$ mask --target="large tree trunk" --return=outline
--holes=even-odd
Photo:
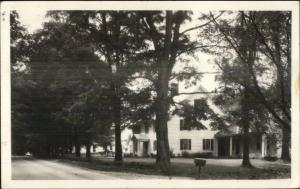
[[[91,156],[91,145],[92,144],[88,143],[86,145],[86,158],[90,158]]]
[[[78,140],[79,140],[77,135],[76,137],[75,135],[75,153],[76,157],[80,157],[80,144]]]
[[[167,115],[164,113],[166,112],[161,111],[156,114],[157,118],[156,119],[156,126],[157,148],[157,152],[156,161],[157,165],[165,174],[169,174],[170,170],[170,158],[169,147],[168,136],[167,119]]]
[[[168,82],[167,77],[166,79],[167,74],[165,70],[162,70],[159,77],[160,77],[158,95],[157,101],[156,122],[156,126],[157,148],[157,152],[156,161],[158,166],[164,173],[169,174],[170,168],[170,156],[169,152],[168,131],[168,108],[169,110],[168,101],[168,95],[167,97],[168,89]]]
[[[75,153],[76,157],[80,157],[80,146],[81,145],[77,144],[75,146]]]
[[[243,155],[242,166],[245,167],[252,167],[252,166],[250,162],[249,153],[249,144],[250,140],[249,135],[249,125],[245,124],[243,127]]]
[[[284,128],[282,128],[282,146],[281,159],[284,161],[288,161],[292,160],[290,158],[290,131]]]
[[[78,135],[79,131],[78,126],[75,126],[74,131],[75,131],[74,134],[74,138],[75,152],[76,157],[80,157],[80,146],[79,137],[79,133]]]
[[[169,56],[171,52],[171,48],[172,26],[172,11],[166,11],[166,31],[164,45],[164,50],[160,62],[158,74],[158,86],[156,106],[157,110],[156,111],[156,123],[157,133],[156,131],[157,139],[157,166],[166,174],[170,175],[170,155],[169,151],[168,130],[168,117],[169,103],[168,94],[169,88],[168,86],[170,74],[169,65]]]
[[[121,161],[123,160],[122,153],[121,134],[121,102],[120,98],[117,97],[115,100],[114,116],[115,126],[115,161]]]
[[[249,118],[249,107],[251,102],[247,101],[249,100],[249,95],[248,89],[244,89],[241,103],[242,113],[243,139],[243,157],[242,166],[245,167],[252,167],[249,156],[249,145],[250,141],[249,132],[250,123]]]

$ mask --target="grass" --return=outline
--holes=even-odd
[[[277,166],[262,168],[244,168],[240,166],[226,166],[220,165],[208,164],[201,168],[200,179],[206,180],[219,179],[219,180],[226,179],[226,180],[231,179],[282,179],[291,177],[291,173],[290,166]],[[128,162],[118,163],[111,160],[108,161],[95,158],[88,159],[84,158],[79,158],[69,157],[60,161],[64,161],[63,162],[91,169],[105,171],[109,171],[138,173],[148,175],[164,175],[155,164],[153,161],[147,162]],[[196,178],[196,176],[198,169],[194,164],[189,163],[185,163],[171,162],[171,176],[176,176],[189,177]]]

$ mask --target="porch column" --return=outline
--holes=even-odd
[[[233,150],[232,145],[233,145],[232,142],[232,137],[230,137],[230,142],[229,146],[230,144],[229,148],[230,146],[229,151],[229,155],[231,158],[232,154],[232,148]]]
[[[219,139],[215,138],[214,143],[214,148],[213,153],[215,154],[213,154],[216,158],[218,155],[218,140]]]
[[[140,142],[141,141],[137,140],[137,155],[140,156]]]
[[[261,157],[265,157],[265,146],[266,138],[264,134],[263,134],[261,138]]]

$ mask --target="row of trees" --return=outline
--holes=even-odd
[[[47,13],[49,21],[45,23],[42,29],[30,36],[20,23],[16,12],[11,13],[12,106],[13,153],[22,153],[29,148],[34,154],[49,157],[69,153],[73,145],[80,156],[80,146],[85,144],[89,158],[92,141],[96,141],[104,146],[110,145],[113,125],[115,140],[115,161],[122,161],[121,130],[126,127],[137,127],[142,124],[155,124],[157,137],[157,164],[165,173],[170,170],[170,158],[168,136],[168,123],[171,105],[176,107],[175,113],[185,116],[196,127],[202,128],[201,119],[210,119],[212,127],[222,130],[228,123],[242,126],[245,136],[244,165],[250,165],[247,146],[249,129],[253,125],[266,132],[271,119],[283,132],[283,144],[282,159],[289,159],[289,150],[290,121],[290,12],[221,12],[214,14],[203,14],[195,20],[190,11],[51,11]],[[220,87],[217,91],[207,92],[199,91],[192,94],[217,93],[213,101],[227,112],[225,117],[216,114],[207,104],[203,98],[198,108],[190,109],[187,104],[175,102],[172,97],[180,94],[171,92],[170,81],[197,80],[206,72],[189,66],[179,72],[174,71],[174,65],[187,62],[189,57],[200,51],[218,56],[215,62],[221,73],[218,79]],[[238,99],[239,108],[232,110],[228,104]],[[194,23],[194,27],[186,28],[188,22]],[[134,84],[141,80],[144,84],[139,87]],[[192,36],[195,32],[199,33],[196,39]]]
[[[224,56],[215,62],[222,71],[222,75],[219,79],[224,84],[222,88],[223,93],[228,95],[219,95],[219,104],[223,105],[232,102],[232,100],[240,99],[240,107],[229,114],[237,116],[240,123],[237,125],[242,125],[243,131],[246,136],[244,143],[248,141],[247,136],[251,125],[263,131],[270,130],[274,129],[271,125],[276,126],[274,128],[282,131],[282,153],[281,158],[284,160],[290,160],[290,154],[289,150],[290,146],[291,120],[291,116],[290,112],[291,106],[291,95],[290,91],[291,81],[291,57],[290,51],[291,46],[290,42],[291,28],[291,16],[290,12],[239,12],[234,18],[234,23],[232,24],[227,20],[222,20],[216,21],[211,15],[207,18],[213,21],[212,27],[216,32],[214,36],[219,36],[229,49],[234,53],[234,58],[229,54]],[[249,165],[249,157],[245,156],[243,164]],[[244,154],[249,154],[247,146],[244,149]],[[271,119],[274,122],[270,123]]]

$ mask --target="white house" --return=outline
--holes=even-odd
[[[210,154],[215,157],[242,157],[243,151],[243,138],[239,127],[235,126],[230,126],[226,132],[224,131],[212,130],[209,125],[209,121],[203,121],[202,124],[206,126],[207,130],[200,130],[194,129],[187,125],[182,117],[175,115],[172,116],[168,122],[168,135],[170,150],[174,156],[181,156],[185,154],[198,155]],[[156,155],[157,151],[156,145],[157,144],[155,128],[153,124],[141,125],[138,130],[134,130],[126,128],[122,131],[121,137],[123,154],[133,156],[144,156],[144,157]],[[258,132],[250,132],[250,138],[249,145],[250,157],[255,157],[259,158],[267,156],[277,156],[277,148],[267,140],[266,135]],[[173,100],[178,101],[186,100],[190,105],[194,105],[196,100],[200,98],[207,97],[209,106],[218,114],[224,113],[216,107],[210,100],[210,97],[197,94],[187,95],[180,95]],[[112,141],[112,145],[110,150],[114,152],[114,141]],[[99,148],[95,148],[94,152],[102,151],[104,150]]]
[[[168,135],[170,150],[175,156],[181,156],[185,152],[191,153],[208,152],[213,152],[214,146],[214,140],[215,140],[214,136],[219,131],[205,130],[192,130],[187,127],[184,127],[183,125],[184,120],[177,116],[175,116],[169,121],[168,128],[169,130]],[[137,156],[148,156],[155,155],[157,151],[156,146],[157,144],[155,128],[152,124],[151,126],[142,126],[140,133],[133,133],[132,138],[132,149],[131,153]]]
[[[207,126],[207,130],[201,130],[193,129],[188,125],[184,123],[184,119],[174,114],[170,119],[168,123],[168,135],[170,150],[174,156],[181,156],[185,153],[194,154],[204,154],[211,153],[212,156],[217,157],[242,157],[243,151],[243,144],[241,130],[236,126],[230,126],[227,132],[215,130],[212,130],[209,126],[209,121],[201,123]],[[126,145],[123,145],[123,149],[130,149],[123,153],[131,154],[135,156],[148,156],[155,155],[157,151],[156,146],[157,141],[156,138],[156,134],[154,125],[144,125],[137,131],[131,131],[127,141]],[[249,145],[250,157],[254,157],[259,158],[267,156],[276,156],[276,148],[268,142],[265,134],[254,132],[250,132],[250,138]],[[194,105],[195,101],[202,95],[196,94],[192,95],[186,95],[181,97],[180,100],[184,99],[189,101],[190,104]],[[212,104],[209,105],[213,108],[215,112],[222,113],[219,109]],[[127,128],[127,134],[129,131]],[[123,136],[126,133],[122,133]]]
[[[227,132],[216,131],[208,129],[206,130],[199,130],[191,129],[187,126],[184,126],[184,120],[177,116],[175,116],[168,122],[168,135],[170,150],[174,156],[181,156],[185,153],[194,154],[204,154],[211,153],[212,156],[217,157],[242,157],[243,151],[243,146],[242,135],[237,127],[232,127],[231,131]],[[131,154],[135,156],[145,157],[155,155],[157,151],[156,146],[157,142],[155,128],[152,124],[148,126],[141,126],[140,132],[132,133],[131,137],[125,145],[123,145],[123,152],[126,154]],[[267,156],[276,156],[276,150],[274,145],[268,143],[267,139],[265,134],[254,132],[250,132],[250,137],[249,145],[250,157],[257,158],[261,158]],[[125,151],[124,149],[130,149]]]
[[[198,153],[205,153],[209,152],[213,154],[215,146],[215,135],[218,131],[211,130],[209,126],[207,128],[207,130],[198,130],[190,128],[189,125],[184,123],[184,119],[174,114],[170,119],[168,123],[168,135],[170,150],[175,156],[180,156],[184,153],[191,153],[189,154]],[[128,143],[128,147],[124,146],[122,147],[128,149],[132,149],[128,152],[136,156],[150,156],[156,154],[156,134],[154,125],[142,125],[138,131],[132,131],[131,138],[131,142]],[[192,105],[199,95],[189,95],[189,100]],[[207,125],[209,122],[203,123]],[[126,134],[124,132],[122,135]]]

